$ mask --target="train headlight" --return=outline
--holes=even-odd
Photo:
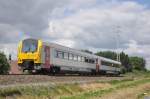
[[[36,56],[34,60],[37,61],[38,60],[38,56]]]

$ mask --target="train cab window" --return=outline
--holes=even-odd
[[[38,48],[38,40],[31,39],[27,39],[23,41],[22,48],[22,52],[36,52]]]
[[[81,61],[81,56],[78,56],[78,61],[82,62]]]
[[[68,53],[64,52],[64,59],[68,59]]]
[[[69,60],[73,60],[73,54],[69,53]]]
[[[74,55],[74,60],[77,61],[78,60],[78,56],[76,55]]]

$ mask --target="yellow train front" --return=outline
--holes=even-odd
[[[41,53],[42,42],[41,40],[31,39],[26,39],[24,40],[19,43],[18,50],[18,65],[22,68],[20,69],[27,70],[32,70],[40,68],[41,62],[41,55],[40,51]]]

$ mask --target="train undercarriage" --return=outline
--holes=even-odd
[[[22,63],[24,64],[18,64],[21,68],[22,71],[25,72],[32,74],[42,74],[49,75],[64,74],[69,74],[84,75],[107,75],[105,74],[110,75],[120,75],[120,72],[109,71],[101,70],[97,72],[96,69],[92,69],[82,70],[78,68],[71,68],[73,67],[69,68],[68,66],[68,70],[61,67],[62,66],[57,66],[51,65],[50,68],[42,68],[41,64],[37,63],[33,63],[35,62],[31,60],[27,60]]]

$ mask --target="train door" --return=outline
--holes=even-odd
[[[45,58],[44,56],[45,60],[44,58],[45,62],[45,66],[43,67],[48,68],[50,68],[50,47],[49,46],[45,46],[44,48],[44,52],[45,56],[44,54]]]

